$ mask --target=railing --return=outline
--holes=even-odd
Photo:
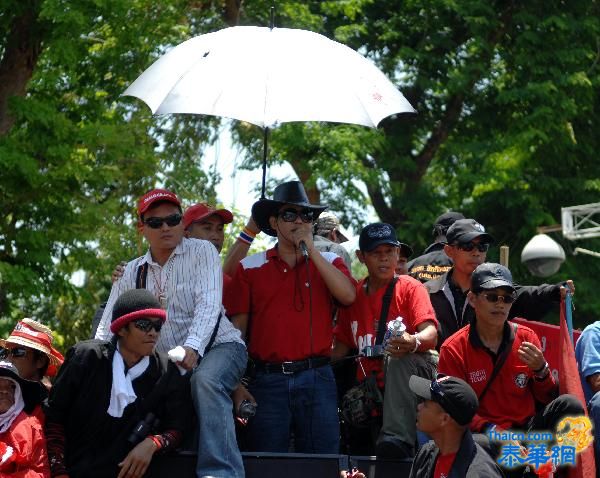
[[[288,453],[246,453],[242,453],[247,478],[339,478],[341,470],[347,470],[353,466],[357,467],[369,478],[399,478],[408,477],[412,461],[408,460],[385,460],[367,456],[302,454]],[[161,456],[155,456],[145,478],[195,478],[196,454],[192,452],[183,451],[178,453]]]

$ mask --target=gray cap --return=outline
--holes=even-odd
[[[336,230],[337,234],[340,238],[340,242],[345,242],[349,240],[345,233],[341,231],[342,227],[338,217],[334,214],[328,211],[324,211],[319,217],[315,223],[314,230],[315,234],[323,236],[327,235],[331,230]]]

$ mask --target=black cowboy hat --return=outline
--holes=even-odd
[[[21,391],[25,405],[24,410],[29,413],[47,397],[47,391],[41,382],[27,380],[20,377],[18,370],[11,362],[5,361],[0,361],[0,378],[4,377],[13,379],[20,385]]]
[[[329,206],[325,205],[314,205],[310,203],[304,188],[300,181],[291,181],[278,185],[274,190],[273,199],[261,199],[252,205],[252,215],[260,230],[269,235],[275,237],[277,236],[277,232],[271,228],[269,221],[270,217],[275,215],[281,206],[288,204],[310,209],[314,212],[314,221]]]

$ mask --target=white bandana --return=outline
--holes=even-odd
[[[112,383],[110,401],[107,413],[112,416],[118,418],[122,417],[125,408],[131,403],[135,401],[137,397],[133,389],[132,382],[146,371],[149,365],[149,356],[145,356],[125,373],[125,368],[124,359],[117,348],[113,357],[112,368]]]
[[[12,424],[14,420],[20,413],[23,409],[25,404],[22,395],[21,388],[18,382],[11,378],[7,377],[1,377],[14,383],[15,383],[16,387],[14,393],[14,404],[4,413],[0,415],[0,433],[3,433],[9,429]]]

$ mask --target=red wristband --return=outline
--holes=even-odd
[[[153,441],[157,448],[157,451],[161,449],[162,448],[162,444],[158,437],[157,437],[153,435],[150,435],[146,438],[150,438]]]

